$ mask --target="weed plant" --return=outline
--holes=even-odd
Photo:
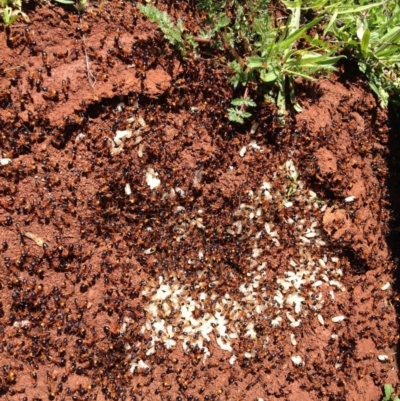
[[[368,0],[352,0],[345,2],[337,0],[249,0],[199,0],[197,6],[204,16],[199,37],[186,31],[181,18],[174,23],[168,14],[151,4],[138,5],[139,10],[151,21],[157,24],[167,40],[176,48],[184,59],[198,57],[199,40],[209,43],[215,52],[224,52],[229,55],[226,67],[231,71],[231,82],[238,95],[228,110],[228,118],[242,124],[251,114],[248,109],[257,105],[248,93],[261,93],[266,102],[275,102],[278,108],[278,121],[284,125],[288,107],[295,111],[301,111],[301,105],[296,100],[294,81],[298,78],[313,80],[320,75],[335,71],[339,59],[346,57],[356,61],[360,70],[366,77],[372,90],[378,97],[381,107],[387,108],[389,101],[400,104],[400,81],[399,74],[400,52],[400,2],[396,0],[384,0],[370,4]],[[11,25],[20,15],[28,22],[28,17],[22,10],[22,0],[0,0],[0,11],[4,24]],[[56,0],[59,4],[74,5],[81,14],[88,0]]]
[[[383,387],[383,396],[381,400],[382,401],[400,401],[400,398],[396,395],[395,391],[391,385],[389,384],[385,384]]]
[[[165,11],[161,11],[151,4],[143,5],[139,4],[138,7],[141,12],[152,22],[156,23],[161,31],[162,31],[165,37],[180,53],[183,58],[186,59],[190,50],[194,50],[197,46],[197,43],[192,35],[186,33],[182,19],[178,19],[176,24],[173,23],[169,15]]]
[[[248,98],[248,88],[250,84],[260,89],[267,102],[274,101],[278,108],[278,120],[284,125],[288,105],[296,111],[301,111],[301,105],[295,101],[294,82],[296,78],[313,80],[321,74],[335,71],[337,63],[343,57],[354,59],[367,78],[371,88],[378,97],[382,107],[387,107],[389,99],[399,103],[399,83],[398,72],[400,37],[400,5],[394,0],[387,0],[369,4],[367,0],[343,2],[332,0],[300,0],[279,2],[285,7],[280,18],[273,11],[278,2],[272,8],[269,0],[200,0],[197,7],[207,15],[203,22],[200,38],[210,41],[217,51],[228,51],[232,59],[227,66],[231,71],[231,83],[242,95],[232,101],[232,107],[228,109],[228,116],[231,121],[241,123],[252,114],[247,109],[256,105],[254,101]],[[196,39],[184,30],[182,22],[173,23],[168,14],[151,5],[138,6],[144,15],[157,24],[171,44],[177,48],[184,57],[195,54],[197,46]]]
[[[365,0],[360,0],[357,7],[354,1],[349,3],[343,2],[322,4],[318,6],[311,4],[316,11],[327,16],[327,22],[322,35],[328,35],[328,40],[338,46],[339,51],[357,61],[359,68],[366,76],[370,86],[379,99],[381,107],[387,108],[390,99],[399,106],[400,100],[399,96],[400,88],[399,68],[400,56],[400,1],[388,0],[372,4]]]
[[[17,19],[21,15],[25,22],[30,23],[29,17],[22,10],[22,0],[0,0],[0,15],[5,25],[9,26],[13,24]],[[80,13],[83,11],[87,0],[54,0],[58,3],[65,5],[73,5],[78,11]]]
[[[0,14],[2,18],[3,22],[6,26],[10,26],[12,24],[17,20],[19,16],[22,16],[25,22],[30,22],[28,17],[22,10],[22,0],[0,0]]]

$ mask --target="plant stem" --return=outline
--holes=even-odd
[[[243,97],[246,98],[248,97],[248,87],[246,84],[245,91]],[[242,104],[240,110],[241,112],[245,110],[244,109],[245,106],[246,105]]]
[[[83,49],[85,57],[86,66],[87,74],[88,81],[92,89],[93,89],[96,83],[96,78],[93,74],[90,69],[89,62],[89,58],[87,54],[85,38],[85,36],[83,32],[82,33]],[[79,12],[79,19],[81,23],[81,15]]]

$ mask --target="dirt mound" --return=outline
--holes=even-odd
[[[82,20],[58,7],[35,10],[30,26],[16,25],[0,33],[2,50],[1,91],[0,242],[1,249],[0,306],[0,392],[9,399],[234,400],[239,399],[378,400],[383,382],[397,384],[396,348],[398,331],[391,286],[393,265],[386,241],[389,224],[387,181],[388,123],[386,114],[380,111],[362,81],[342,82],[335,76],[312,84],[298,83],[303,110],[284,130],[275,126],[273,110],[260,108],[252,130],[235,128],[224,116],[232,94],[219,60],[212,58],[183,63],[132,4],[111,2],[84,13]],[[178,12],[187,13],[188,23],[194,23],[189,9]]]

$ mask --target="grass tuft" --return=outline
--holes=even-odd
[[[284,126],[288,108],[297,112],[301,111],[301,105],[295,101],[294,82],[297,78],[313,80],[321,75],[336,71],[336,65],[340,59],[347,57],[356,61],[361,72],[365,74],[372,90],[377,96],[382,107],[387,107],[390,100],[399,104],[400,81],[398,71],[400,56],[400,4],[394,0],[388,0],[372,3],[365,0],[352,0],[345,3],[333,0],[300,0],[275,2],[273,6],[281,5],[283,16],[277,17],[271,6],[270,0],[231,0],[221,1],[199,0],[198,7],[205,15],[200,32],[200,39],[209,41],[216,52],[226,52],[230,57],[226,66],[231,71],[231,84],[241,95],[231,103],[233,107],[228,109],[228,119],[242,124],[251,115],[246,108],[255,106],[254,102],[250,103],[248,92],[249,86],[261,92],[266,99],[274,101],[278,108],[278,121]],[[151,5],[139,5],[140,11],[159,26],[168,41],[180,51],[181,55],[187,58],[197,47],[196,39],[184,30],[181,19],[174,24],[167,13]]]

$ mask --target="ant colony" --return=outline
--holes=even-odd
[[[256,349],[267,348],[274,331],[286,332],[289,343],[296,344],[299,340],[295,333],[304,325],[325,325],[324,308],[335,301],[335,292],[346,291],[340,280],[342,275],[340,259],[327,245],[327,239],[322,230],[322,218],[327,206],[313,191],[309,191],[301,181],[293,162],[289,160],[274,172],[256,189],[246,191],[245,199],[237,204],[229,227],[224,228],[226,237],[239,241],[241,249],[237,269],[218,269],[218,258],[207,256],[207,248],[196,249],[196,253],[186,260],[187,270],[170,269],[153,280],[146,281],[141,288],[147,318],[141,329],[142,334],[151,338],[146,344],[124,344],[132,359],[131,372],[150,368],[138,355],[151,356],[161,346],[170,349],[181,345],[186,353],[196,349],[204,360],[211,355],[210,345],[216,346],[230,354],[229,362],[233,365],[239,356],[236,346],[239,341],[248,341],[255,348],[247,347],[242,357],[250,359],[256,355]],[[195,230],[207,230],[207,220],[203,210],[198,210],[196,216],[187,221],[177,219],[174,229],[176,242],[189,239]],[[290,262],[285,266],[269,257],[269,253],[278,251]],[[338,325],[346,316],[334,317],[329,313],[329,321]],[[304,358],[299,355],[292,357],[294,366],[301,366]],[[156,246],[143,251],[157,259]],[[130,321],[126,318],[119,333],[124,334]],[[177,214],[184,214],[185,206],[175,206]]]

